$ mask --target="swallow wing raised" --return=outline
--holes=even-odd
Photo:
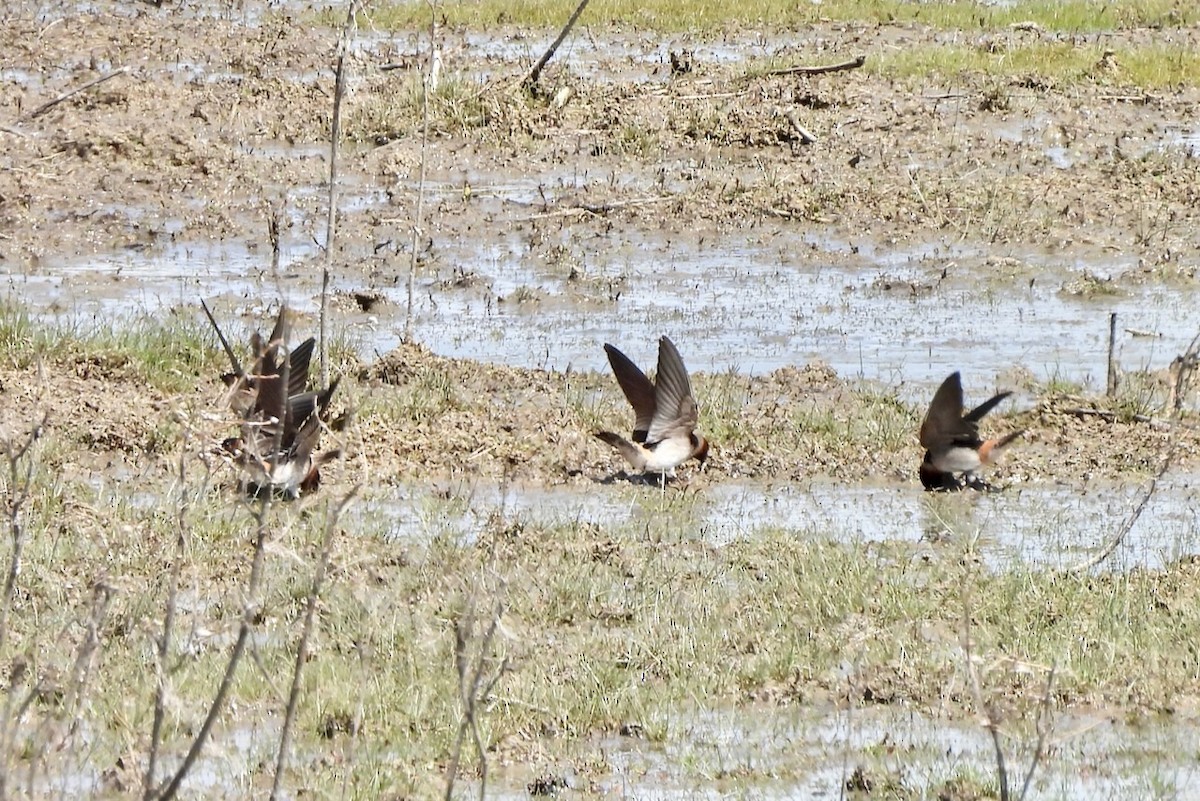
[[[635,421],[632,439],[636,442],[645,442],[655,414],[656,406],[656,397],[655,388],[643,371],[618,349],[610,344],[605,344],[604,347],[614,374],[625,396],[635,412]]]
[[[698,422],[698,408],[693,394],[689,376],[680,354],[669,338],[663,335],[659,343],[659,353],[655,384],[655,410],[647,434],[646,443],[656,443],[675,436],[689,437]]]
[[[935,450],[949,446],[961,433],[963,424],[962,418],[963,398],[960,373],[956,371],[944,380],[936,392],[919,430],[920,444],[927,449]]]

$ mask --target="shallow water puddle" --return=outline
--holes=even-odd
[[[597,743],[606,775],[583,787],[568,765],[538,765],[509,769],[489,786],[489,796],[511,798],[523,795],[532,781],[560,775],[574,789],[642,798],[841,798],[849,780],[870,782],[878,792],[893,782],[919,797],[938,797],[937,790],[951,782],[966,780],[973,786],[995,783],[996,765],[990,736],[984,729],[902,708],[877,706],[849,711],[800,707],[765,707],[751,710],[701,711],[670,722],[670,746],[658,746],[633,737],[607,737]],[[1035,796],[1068,799],[1177,797],[1195,782],[1200,769],[1195,760],[1196,720],[1158,719],[1131,726],[1097,716],[1057,718],[1033,782]],[[1033,742],[1005,738],[1010,785],[1017,792],[1024,779]]]
[[[635,229],[615,235],[527,225],[449,226],[440,233],[433,273],[419,276],[415,296],[413,334],[441,354],[519,366],[607,370],[601,343],[619,343],[637,360],[646,361],[655,338],[668,332],[678,343],[693,371],[765,373],[780,367],[824,359],[841,375],[916,387],[913,397],[922,397],[952,370],[965,369],[987,382],[999,371],[1023,365],[1037,377],[1103,386],[1106,370],[1109,311],[1118,311],[1118,361],[1127,370],[1163,367],[1185,350],[1200,320],[1189,293],[1161,282],[1115,282],[1098,301],[1074,294],[1076,284],[1105,280],[1137,267],[1133,257],[1058,257],[1045,253],[1002,253],[970,245],[931,243],[892,247],[868,237],[808,231],[768,221],[753,229],[715,239],[688,232],[673,234]],[[131,251],[87,257],[31,274],[8,274],[9,290],[35,313],[47,316],[107,317],[232,295],[236,299],[282,296],[302,312],[315,312],[319,290],[318,247],[295,235],[284,242],[281,275],[271,275],[269,247],[237,240],[170,244],[153,252]],[[365,358],[390,350],[399,340],[408,307],[402,264],[395,284],[375,285],[351,274],[335,280],[335,291],[374,290],[386,299],[366,313],[338,313]],[[463,186],[479,187],[479,207],[495,217],[530,219],[543,209],[541,184],[526,177],[466,173],[434,184],[433,195],[463,195]],[[344,207],[362,210],[389,206],[384,191],[354,186],[343,193]],[[588,181],[587,176],[564,170],[547,193],[560,203]],[[317,206],[308,190],[296,190],[287,209],[299,229],[312,222],[300,206]],[[536,249],[531,237],[546,237]]]
[[[1162,367],[1189,345],[1196,315],[1183,291],[1144,285],[1100,302],[1082,300],[1062,291],[1062,285],[1086,270],[1108,276],[1125,265],[1033,264],[1039,280],[1004,278],[982,258],[956,247],[940,252],[888,252],[865,241],[854,247],[866,263],[861,267],[828,266],[819,255],[795,257],[815,249],[791,232],[777,231],[748,240],[711,242],[631,237],[622,242],[600,242],[572,280],[569,267],[533,265],[517,237],[485,244],[448,242],[443,259],[470,271],[477,282],[464,291],[446,287],[453,277],[420,282],[414,328],[417,337],[442,354],[521,366],[605,369],[602,342],[651,344],[663,332],[677,339],[692,370],[760,373],[821,358],[844,376],[933,386],[953,370],[975,366],[987,375],[1012,366],[1026,366],[1037,376],[1102,386],[1105,375],[1109,311],[1119,312],[1118,359],[1125,369]],[[389,328],[380,316],[376,330],[361,329],[365,352],[384,352],[397,341],[398,319]],[[404,307],[402,290],[383,290],[395,315]],[[523,287],[534,290],[531,301],[513,300]]]
[[[627,527],[664,540],[698,538],[720,545],[770,529],[858,544],[895,541],[925,544],[932,552],[969,550],[991,568],[1002,571],[1018,563],[1065,569],[1085,561],[1109,543],[1140,500],[1142,489],[1118,484],[1080,488],[1019,484],[994,493],[926,494],[914,485],[871,486],[824,483],[767,485],[729,482],[694,492],[673,484],[664,495],[656,486],[629,484],[619,479],[590,489],[509,486],[502,491],[494,485],[462,484],[434,491],[421,487],[404,487],[394,497],[365,499],[357,512],[365,528],[396,539],[425,539],[439,535],[471,540],[494,515],[546,524],[588,523]],[[1200,522],[1200,500],[1194,498],[1195,476],[1167,476],[1160,482],[1154,496],[1116,551],[1103,562],[1103,569],[1159,568],[1200,550],[1193,534]]]

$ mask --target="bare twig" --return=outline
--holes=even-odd
[[[1168,450],[1160,464],[1159,469],[1144,488],[1142,496],[1137,504],[1108,543],[1097,553],[1086,560],[1068,568],[1067,572],[1075,573],[1088,571],[1103,563],[1123,542],[1125,538],[1142,515],[1156,491],[1158,484],[1171,465],[1177,445],[1177,437],[1173,432]]]
[[[816,143],[817,139],[809,130],[802,125],[794,111],[789,110],[784,114],[787,120],[800,139],[801,144],[808,145]]]
[[[427,68],[422,80],[421,90],[422,121],[419,177],[416,204],[411,231],[411,247],[409,271],[407,283],[407,307],[404,332],[404,341],[412,342],[413,307],[415,280],[418,259],[417,252],[422,226],[428,155],[429,129],[429,97],[432,87],[435,56],[437,49],[437,17],[436,0],[430,0],[430,55]]]
[[[677,198],[669,197],[656,197],[636,198],[627,200],[596,204],[581,204],[567,208],[532,215],[516,219],[521,222],[575,215],[585,215],[604,216],[620,209],[672,201]]]
[[[567,37],[588,4],[589,0],[580,0],[580,2],[554,41],[521,81],[520,85],[527,88],[531,87],[538,82],[542,71],[554,55],[558,48]]]
[[[8,645],[8,622],[23,564],[23,552],[28,537],[24,522],[25,508],[30,499],[36,462],[33,452],[34,445],[40,439],[49,419],[48,414],[18,437],[4,439],[0,444],[8,466],[7,482],[3,488],[3,497],[8,520],[10,545],[9,562],[0,603],[0,652]],[[12,663],[0,727],[0,797],[7,798],[10,759],[14,753],[13,744],[18,723],[36,696],[36,687],[30,690],[22,702],[16,703],[18,687],[28,674],[28,664],[22,657]]]
[[[497,599],[486,629],[481,634],[476,630],[479,623],[476,607],[476,588],[472,592],[462,613],[454,622],[455,644],[454,655],[463,712],[451,757],[444,798],[450,801],[457,778],[462,748],[466,735],[470,733],[478,761],[480,776],[479,800],[483,801],[486,794],[488,771],[485,747],[479,727],[479,704],[491,696],[496,685],[509,669],[508,659],[504,657],[489,676],[488,667],[496,660],[493,645],[505,608],[502,598]]]
[[[1118,379],[1115,355],[1115,346],[1117,327],[1117,312],[1111,312],[1109,322],[1109,335],[1107,361],[1107,396],[1111,398],[1115,396],[1117,391]]]
[[[771,70],[759,74],[769,76],[802,75],[817,75],[857,69],[865,65],[866,55],[861,55],[853,59],[829,65],[815,66],[796,66]]]
[[[1082,407],[1060,408],[1057,412],[1082,419],[1091,418],[1098,418],[1108,422],[1116,422],[1120,416],[1117,412],[1106,410]],[[1139,413],[1126,418],[1135,422],[1160,426],[1164,424],[1163,420]]]
[[[7,622],[21,569],[23,550],[26,540],[26,534],[23,523],[24,508],[30,498],[35,460],[29,457],[33,446],[40,438],[49,420],[47,413],[41,421],[30,428],[21,439],[7,439],[0,443],[9,468],[8,485],[4,494],[10,534],[10,549],[9,565],[0,602],[0,649],[7,644]]]
[[[92,607],[86,623],[84,640],[79,645],[73,669],[69,696],[69,706],[74,708],[74,716],[65,737],[71,741],[71,757],[78,760],[78,740],[75,736],[79,731],[87,705],[85,700],[95,664],[95,657],[101,643],[101,629],[115,590],[103,580],[98,580],[93,587]],[[80,769],[77,763],[70,769],[75,770]]]
[[[1040,705],[1036,722],[1036,729],[1038,737],[1026,776],[1022,786],[1020,797],[1022,801],[1027,798],[1037,766],[1045,754],[1045,745],[1053,727],[1053,719],[1051,715],[1051,705],[1053,698],[1053,690],[1056,673],[1056,664],[1052,664],[1047,677],[1045,692]]]
[[[1146,486],[1137,504],[1108,543],[1095,555],[1067,569],[1071,573],[1088,571],[1103,563],[1122,543],[1146,509],[1156,490],[1159,483],[1171,466],[1179,444],[1179,435],[1181,410],[1180,406],[1173,406],[1171,416],[1171,427],[1168,444],[1157,471]],[[1198,333],[1189,345],[1188,350],[1176,361],[1182,364],[1195,363],[1200,350],[1200,333]],[[1175,372],[1171,398],[1177,398],[1182,392],[1182,384],[1186,379],[1188,371],[1182,367]]]
[[[349,0],[346,19],[339,40],[330,137],[329,184],[325,249],[320,307],[320,348],[319,353],[321,386],[327,386],[329,381],[329,368],[327,354],[327,329],[328,293],[336,233],[337,192],[339,142],[341,134],[341,107],[345,92],[346,78],[346,59],[355,31],[357,4],[355,0]]]
[[[980,714],[984,717],[984,724],[990,734],[997,766],[1000,801],[1009,801],[1009,787],[1006,763],[999,728],[999,721],[990,704],[985,700],[973,658],[971,647],[971,611],[968,597],[964,590],[964,618],[963,645],[967,670],[975,702]]]
[[[322,548],[308,596],[304,621],[293,670],[292,681],[282,727],[270,799],[277,799],[282,786],[282,777],[285,769],[291,729],[294,719],[300,693],[302,671],[308,657],[308,646],[316,614],[316,610],[321,588],[324,582],[338,520],[359,490],[356,485],[340,500],[327,519],[322,544]]]
[[[186,554],[188,538],[188,514],[190,506],[190,497],[187,485],[187,447],[180,450],[178,469],[180,486],[177,509],[175,553],[169,573],[162,630],[157,645],[156,684],[155,703],[148,757],[143,783],[143,800],[148,801],[154,796],[158,756],[165,713],[167,686],[168,663],[177,607],[179,579]],[[202,305],[232,359],[232,352],[216,324],[215,320],[202,300]]]
[[[33,119],[80,93],[93,88],[124,74],[128,73],[129,67],[122,67],[85,83],[66,92],[40,105],[22,117],[27,120]]]
[[[153,797],[157,799],[171,799],[177,794],[183,781],[194,765],[207,741],[216,720],[224,709],[224,703],[245,650],[254,622],[258,616],[258,606],[257,599],[262,579],[267,537],[269,532],[268,519],[273,494],[268,491],[260,493],[258,506],[255,512],[256,534],[251,569],[242,616],[237,637],[217,690],[202,724],[182,762],[172,777],[163,783]],[[281,377],[282,385],[287,386],[287,358],[283,360],[285,374]],[[277,426],[277,441],[284,426]],[[279,453],[278,441],[273,449],[273,453]]]

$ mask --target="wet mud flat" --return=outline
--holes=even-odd
[[[819,24],[793,33],[730,29],[718,41],[591,27],[564,50],[537,97],[507,89],[554,32],[443,30],[443,86],[434,97],[431,141],[422,151],[416,95],[423,34],[364,29],[352,48],[333,265],[334,329],[345,350],[346,396],[359,407],[359,425],[325,490],[330,497],[369,477],[370,489],[347,519],[313,683],[293,780],[319,788],[351,776],[357,793],[436,795],[458,715],[449,620],[460,620],[472,586],[490,586],[487,548],[513,550],[505,644],[517,666],[488,704],[495,794],[555,787],[580,795],[830,794],[890,786],[907,795],[987,796],[993,765],[969,690],[958,620],[930,605],[889,619],[871,606],[881,587],[825,620],[796,604],[775,621],[716,618],[738,643],[662,656],[693,628],[656,598],[696,584],[698,564],[725,583],[766,582],[787,547],[856,566],[961,566],[1015,594],[1004,578],[1028,570],[1037,588],[1098,552],[1134,508],[1170,446],[1176,460],[1118,549],[1098,570],[1093,595],[1038,596],[1036,606],[1068,627],[1106,601],[1188,637],[1195,538],[1195,432],[1163,428],[1166,369],[1200,327],[1193,301],[1197,286],[1195,86],[1149,91],[1130,83],[1119,62],[1070,79],[964,71],[908,76],[871,67],[895,49],[942,46],[949,35],[918,25]],[[324,249],[334,32],[308,6],[36,7],[16,2],[0,13],[0,263],[11,299],[41,323],[85,332],[145,318],[199,320],[198,296],[250,327],[281,297],[315,327]],[[71,503],[42,510],[58,529],[87,534],[81,545],[34,550],[32,575],[66,575],[61,586],[34,586],[28,609],[62,608],[61,629],[80,625],[98,576],[121,588],[100,671],[112,689],[88,720],[93,757],[57,763],[35,748],[54,788],[116,794],[133,787],[144,741],[147,687],[125,677],[154,674],[132,637],[161,599],[130,588],[166,564],[138,561],[144,541],[171,542],[161,499],[172,495],[183,430],[209,432],[218,359],[195,366],[195,389],[162,391],[129,354],[105,350],[53,356],[48,380],[19,341],[2,376],[10,431],[36,399],[53,398],[51,464]],[[1194,770],[1191,657],[1163,648],[1168,678],[1117,662],[1054,697],[1060,732],[1034,786],[1067,797],[1181,790]],[[590,431],[629,417],[602,359],[606,340],[643,360],[662,332],[681,344],[718,449],[710,465],[661,491],[628,478]],[[1001,387],[1021,390],[995,423],[1032,429],[998,477],[1002,493],[934,499],[917,491],[915,429],[934,386],[961,368],[973,399]],[[245,537],[220,478],[197,492],[211,521],[198,538],[174,743],[193,731],[241,599],[233,582]],[[223,728],[189,788],[205,796],[257,790],[276,741],[277,689],[240,688],[239,710],[262,725]],[[313,506],[280,511],[275,581],[258,642],[273,670],[291,657],[302,569],[316,558]],[[1016,612],[988,610],[979,622],[987,663],[1009,665],[987,696],[1016,707],[1011,736],[1027,746],[1051,655],[986,627]],[[940,656],[907,673],[901,655],[869,649],[804,673],[803,642],[905,642],[912,634]],[[764,65],[835,61],[863,51],[868,69],[812,78],[766,74]],[[679,690],[718,653],[738,666],[739,681]],[[1103,400],[1110,314],[1115,310],[1122,395]],[[1196,36],[1181,30],[1112,32],[1114,47]],[[424,193],[411,315],[407,287],[414,209]],[[123,68],[126,72],[35,115],[31,112],[63,91]],[[796,584],[741,599],[756,608],[816,581],[795,566]],[[1124,575],[1160,589],[1153,604],[1113,588]],[[582,600],[555,573],[583,580],[615,571]],[[934,578],[899,571],[896,584],[916,597]],[[1018,47],[1028,32],[1003,31],[986,48]],[[72,649],[22,633],[52,652],[68,671]],[[671,72],[671,52],[691,51],[691,72]],[[557,561],[547,574],[520,571],[547,552]],[[815,145],[800,142],[791,117],[818,135]],[[710,692],[713,708],[684,712]],[[1109,645],[1142,656],[1146,643]]]

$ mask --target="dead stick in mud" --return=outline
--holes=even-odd
[[[800,75],[817,75],[857,69],[865,66],[866,56],[861,55],[853,59],[829,65],[815,66],[798,66],[769,70],[760,75],[773,76]]]
[[[675,197],[661,197],[637,198],[624,201],[615,201],[610,203],[594,204],[584,204],[554,211],[550,211],[521,218],[517,218],[517,222],[524,222],[564,216],[590,214],[596,216],[603,216],[619,209],[673,201]]]
[[[1115,343],[1117,328],[1117,312],[1111,312],[1109,322],[1109,334],[1107,360],[1107,397],[1111,398],[1116,395],[1118,381],[1116,364],[1115,359]]]
[[[521,81],[520,85],[528,88],[537,83],[543,70],[548,62],[552,59],[556,51],[572,29],[588,4],[589,0],[581,0],[579,4],[557,37],[547,50]]]
[[[328,386],[329,375],[327,333],[328,296],[336,229],[338,158],[341,123],[341,106],[345,91],[345,58],[355,26],[356,1],[350,0],[345,21],[339,41],[332,114],[329,171],[329,185],[326,240],[320,307],[320,373],[322,386]]]
[[[93,88],[128,72],[129,67],[123,67],[87,82],[56,97],[37,107],[26,115],[24,119],[31,120],[80,93]]]
[[[239,379],[245,374],[235,353],[227,340],[210,310],[202,298],[200,301],[202,307],[214,329],[223,348],[230,359],[233,371]]]
[[[796,115],[793,111],[787,111],[785,116],[789,124],[800,138],[801,144],[808,145],[818,142],[815,136],[803,126]]]

